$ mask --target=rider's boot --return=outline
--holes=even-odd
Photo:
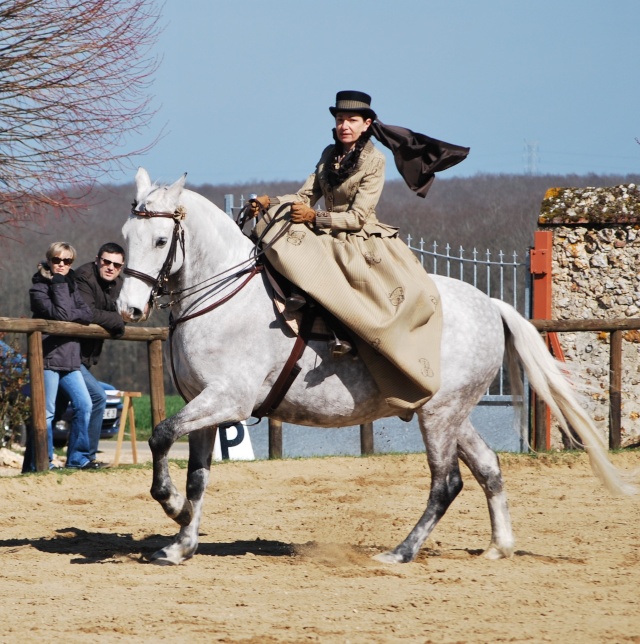
[[[292,312],[298,310],[307,304],[306,298],[301,294],[296,292],[292,292],[290,296],[285,299],[285,311]]]

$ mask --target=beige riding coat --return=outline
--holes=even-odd
[[[262,241],[268,259],[277,270],[327,309],[356,334],[357,353],[367,366],[388,403],[404,411],[413,410],[425,403],[439,388],[439,363],[442,316],[439,296],[436,288],[417,258],[399,238],[397,229],[378,222],[375,211],[384,183],[385,156],[369,141],[363,149],[355,172],[341,184],[333,187],[326,180],[325,165],[331,162],[334,145],[325,149],[315,170],[296,194],[273,199],[269,212],[256,226],[256,234],[262,234],[268,222],[278,213],[276,222],[266,233]],[[326,210],[318,212],[314,226],[291,223],[285,203],[302,202],[313,208],[322,196]]]

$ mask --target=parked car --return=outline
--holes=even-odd
[[[118,434],[123,407],[122,397],[119,392],[110,384],[104,382],[100,382],[104,389],[107,395],[107,402],[103,417],[103,421],[100,439],[109,439]],[[64,447],[68,440],[71,421],[73,414],[73,409],[69,401],[63,393],[59,392],[55,407],[57,407],[53,422],[53,439],[55,447]]]

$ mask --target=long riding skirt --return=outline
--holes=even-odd
[[[397,236],[395,229],[382,225],[368,226],[355,233],[332,233],[316,232],[305,224],[293,224],[286,215],[265,231],[268,215],[256,227],[257,235],[263,234],[262,243],[268,259],[275,269],[317,301],[357,335],[356,343],[359,355],[364,361],[388,403],[402,410],[414,410],[430,399],[439,388],[439,367],[442,315],[439,295],[435,286],[417,258]]]

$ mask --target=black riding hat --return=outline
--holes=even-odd
[[[335,117],[338,112],[354,112],[359,114],[365,119],[376,120],[376,114],[371,108],[371,98],[367,93],[351,90],[337,92],[336,98],[336,105],[329,108],[331,114]]]

